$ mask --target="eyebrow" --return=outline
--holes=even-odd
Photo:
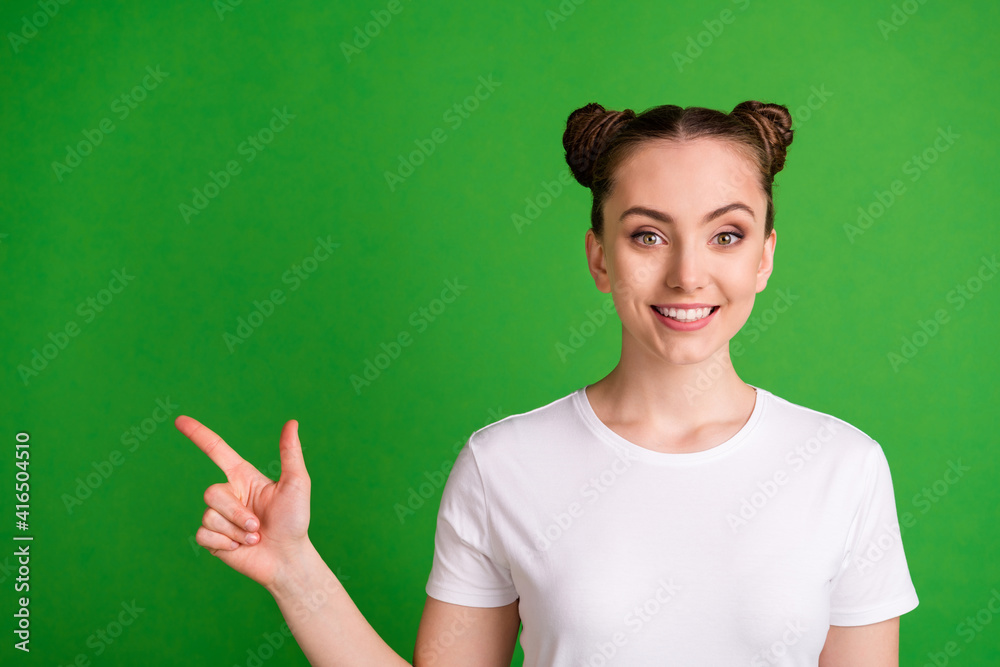
[[[666,213],[645,207],[641,206],[633,206],[626,210],[620,217],[620,222],[630,215],[643,215],[654,219],[664,223],[674,223],[673,217]],[[755,218],[753,210],[747,205],[741,202],[733,202],[717,209],[707,214],[702,220],[702,224],[707,223],[731,211],[740,210],[746,211],[753,218]]]

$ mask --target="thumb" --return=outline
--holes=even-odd
[[[288,481],[293,480],[305,481],[309,480],[303,457],[301,443],[298,436],[298,420],[290,420],[283,426],[279,447],[280,451],[281,471],[280,479]]]

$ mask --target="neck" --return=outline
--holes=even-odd
[[[587,391],[604,405],[616,423],[646,423],[656,430],[696,430],[703,425],[734,420],[743,413],[748,400],[752,405],[754,390],[740,379],[732,364],[728,344],[703,361],[687,364],[675,364],[639,351],[637,345],[628,345],[627,333],[623,331],[622,355],[616,367],[605,377],[592,385]]]

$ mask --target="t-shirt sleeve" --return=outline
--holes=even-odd
[[[445,485],[437,518],[432,568],[426,586],[426,594],[441,601],[473,607],[498,607],[511,603],[519,597],[513,583],[509,569],[497,562],[493,546],[487,501],[483,482],[473,448],[473,435],[459,453]]]
[[[881,446],[874,442],[866,460],[864,475],[864,492],[847,540],[847,550],[842,568],[833,584],[830,612],[830,625],[855,626],[870,624],[890,619],[912,610],[918,605],[918,599],[909,572],[904,552],[898,520],[889,466]]]

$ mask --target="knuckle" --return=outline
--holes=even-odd
[[[233,496],[228,484],[216,484],[209,487],[205,493],[205,501],[208,506],[215,508],[224,508],[231,504]]]
[[[209,486],[204,493],[204,499],[207,505],[212,505],[214,500],[218,498],[221,489],[219,484],[214,484]]]
[[[219,532],[219,530],[225,523],[224,519],[216,510],[209,508],[205,513],[203,517],[203,525],[209,530],[215,532]]]
[[[245,532],[244,529],[247,520],[251,517],[250,513],[244,510],[235,511],[230,522],[234,529],[240,532]]]
[[[203,526],[200,526],[196,533],[196,542],[201,546],[207,548],[211,545],[211,538],[212,532]]]
[[[219,551],[224,549],[224,545],[229,543],[230,538],[205,528],[201,527],[196,536],[197,543],[214,555]]]
[[[207,516],[204,522],[204,526],[209,530],[215,533],[231,538],[237,537],[243,532],[235,525],[219,513],[213,512]]]

